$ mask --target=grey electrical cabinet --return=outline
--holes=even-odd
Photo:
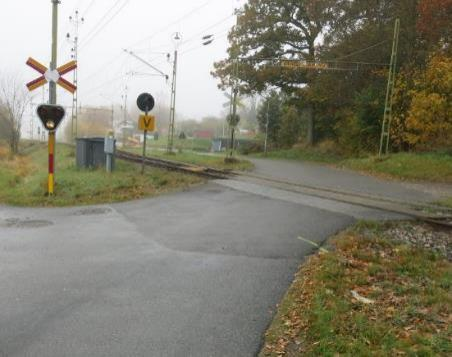
[[[105,142],[105,138],[80,138],[76,140],[76,163],[78,168],[87,169],[87,168],[91,169],[96,168],[105,167],[106,163]],[[113,154],[112,161],[112,165],[114,168],[115,160]],[[115,142],[112,149],[113,153],[115,152]]]

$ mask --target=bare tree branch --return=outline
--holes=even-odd
[[[21,136],[22,121],[27,107],[29,105],[31,98],[26,90],[24,85],[17,75],[9,74],[0,74],[0,121],[2,121],[2,129],[6,131],[3,136],[5,137],[8,142],[10,149],[13,154],[17,154],[19,149],[19,144]]]

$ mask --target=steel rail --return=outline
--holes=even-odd
[[[190,164],[169,160],[162,159],[153,157],[146,157],[144,161],[146,166],[150,166],[168,170],[173,171],[199,176],[211,179],[225,179],[229,178],[232,174],[225,170],[216,169],[197,165]],[[126,161],[138,163],[142,163],[142,156],[135,154],[123,151],[117,151],[115,155],[118,159],[121,159]]]
[[[232,174],[244,178],[250,178],[256,181],[264,181],[273,185],[274,188],[335,201],[399,214],[407,216],[425,222],[438,225],[452,229],[452,211],[444,207],[420,202],[407,202],[379,196],[366,195],[366,194],[340,190],[287,181],[245,172],[239,172],[233,171]],[[425,213],[422,211],[434,211],[439,214],[431,214]]]
[[[222,180],[234,178],[243,180],[247,178],[272,184],[274,188],[281,189],[290,192],[298,193],[330,200],[373,209],[400,214],[424,222],[450,229],[452,228],[452,212],[445,208],[418,202],[406,202],[378,196],[373,196],[360,193],[342,191],[334,189],[309,185],[267,177],[246,172],[241,172],[230,170],[223,170],[197,165],[189,164],[177,161],[150,157],[145,158],[145,165],[178,172],[199,176],[210,179],[218,179]],[[137,163],[142,163],[142,156],[128,152],[120,151],[116,151],[116,158]],[[437,211],[441,214],[428,214],[421,211],[423,210]]]

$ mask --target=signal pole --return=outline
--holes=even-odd
[[[112,130],[113,136],[115,131],[114,120],[114,104],[112,104],[111,107],[111,118]]]
[[[52,36],[51,55],[50,70],[52,71],[57,68],[57,56],[58,34],[58,6],[60,2],[59,0],[52,0]],[[56,105],[57,100],[56,83],[50,80],[49,87],[49,105]]]
[[[57,66],[57,56],[58,34],[58,6],[60,2],[59,0],[52,0],[52,37],[51,56],[50,71],[56,70]],[[55,150],[55,130],[49,131],[48,140],[48,151],[49,155],[48,164],[48,192],[49,196],[54,194],[55,177],[54,176]],[[56,105],[57,99],[56,83],[52,81],[49,84],[49,105]]]
[[[123,136],[122,147],[125,148],[126,144],[126,131],[127,131],[126,127],[128,123],[127,116],[127,108],[128,92],[128,88],[126,85],[124,95],[122,96],[124,100],[123,113],[123,125],[122,132]]]
[[[71,40],[71,34],[67,32],[67,39],[71,42],[73,46],[71,49],[72,54],[71,58],[78,62],[78,51],[79,37],[78,39],[79,31],[79,26],[84,23],[84,18],[79,16],[79,12],[80,11],[76,10],[74,16],[70,16],[69,19],[73,24],[74,28],[73,37]],[[73,141],[78,135],[78,91],[75,91],[73,95],[72,113],[71,117],[72,137]],[[75,86],[78,86],[78,69],[75,69],[74,73],[74,77],[73,81]]]
[[[173,66],[173,73],[171,91],[171,96],[170,113],[168,134],[168,138],[167,153],[170,154],[173,152],[174,139],[175,125],[176,103],[177,76],[178,54],[178,44],[181,39],[180,33],[177,32],[174,37],[175,47]]]

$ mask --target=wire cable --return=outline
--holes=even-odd
[[[335,59],[335,61],[336,61],[351,57],[355,55],[369,50],[379,46],[389,41],[387,40],[385,40],[381,42],[363,49],[357,51],[352,53]]]
[[[168,24],[156,31],[151,35],[143,39],[138,41],[130,46],[125,46],[128,48],[132,48],[139,44],[144,43],[142,42],[148,41],[155,37],[158,33],[159,34],[175,25],[176,25],[190,17],[197,12],[210,4],[213,0],[208,0],[191,10],[176,20]]]
[[[187,40],[181,42],[183,43],[179,44],[182,46],[192,41],[197,39],[200,36],[204,34],[205,34],[205,32],[214,28],[222,24],[228,20],[232,17],[236,15],[233,14],[232,15],[228,15],[228,16],[213,24],[205,28],[201,31],[199,32],[195,35],[188,38]]]
[[[127,65],[129,62],[129,58],[124,56],[118,56],[115,58],[122,58],[123,60],[122,62],[115,72],[113,80],[112,78],[98,84],[98,81],[90,81],[90,83],[95,85],[89,86],[88,85],[87,90],[84,94],[85,96],[87,93],[91,93],[94,90],[104,86],[109,83],[114,81],[115,79],[120,78],[119,74],[123,75],[123,70]]]
[[[201,44],[196,46],[195,46],[186,50],[181,52],[180,54],[181,56],[185,54],[193,51],[199,49],[206,47],[206,45]],[[215,35],[215,40],[223,38],[228,36],[229,31],[228,29],[228,31],[221,33],[217,35]]]
[[[84,11],[82,17],[85,17],[86,15],[90,10],[96,1],[97,0],[92,0]]]
[[[104,16],[91,32],[87,35],[86,39],[81,45],[80,49],[87,46],[87,44],[91,42],[104,28],[110,24],[113,20],[125,7],[130,1],[131,0],[126,0],[108,20],[102,24],[102,23],[115,8],[122,0],[117,0],[116,2]],[[99,26],[100,23],[100,28]]]
[[[102,23],[114,9],[122,0],[116,0],[116,1],[108,10],[96,24],[86,35],[85,37],[87,38],[91,35],[101,26],[102,26]]]
[[[122,58],[123,52],[122,50],[118,55],[119,56],[114,56],[113,59],[112,59],[98,67],[98,69],[87,76],[83,76],[82,79],[89,78],[91,79],[96,77],[101,74],[106,70],[110,68],[111,65],[117,61]]]

